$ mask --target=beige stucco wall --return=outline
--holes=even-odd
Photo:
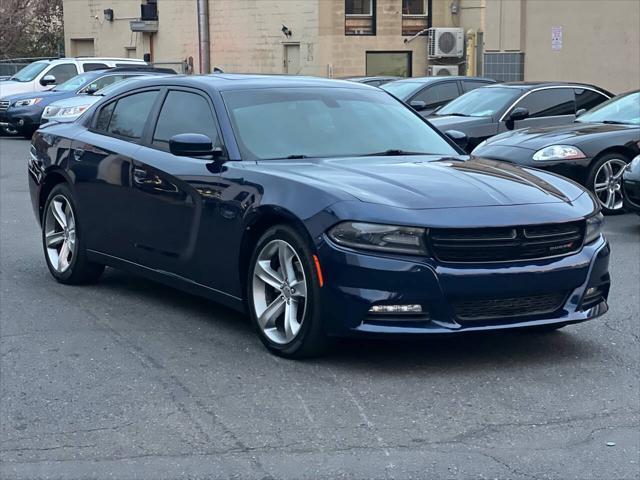
[[[402,33],[402,0],[377,0],[377,27],[375,36],[345,36],[344,0],[320,0],[320,44],[323,63],[327,66],[331,65],[331,69],[334,77],[364,75],[366,71],[366,51],[412,51],[412,70],[414,76],[426,75],[427,63],[427,48],[426,37],[421,37],[405,45]]]
[[[593,83],[616,93],[640,88],[640,0],[581,1],[569,0],[527,0],[525,12],[526,24],[524,45],[525,55],[525,75],[528,80],[550,79],[579,81]],[[560,51],[551,51],[551,30],[552,26],[563,26],[563,45]]]
[[[64,0],[65,48],[69,56],[75,54],[72,40],[94,38],[95,56],[127,57],[127,47],[135,47],[134,57],[142,58],[145,53],[149,53],[153,50],[154,56],[153,60],[159,62],[181,60],[197,54],[197,21],[195,0],[162,0],[158,1],[159,31],[155,34],[131,33],[129,21],[140,16],[140,0]],[[114,22],[105,22],[103,11],[108,8],[114,9]],[[153,41],[153,48],[148,43]]]
[[[325,66],[319,61],[318,24],[318,11],[319,5],[317,1],[302,0],[210,0],[211,65],[220,67],[226,72],[284,73],[285,43],[300,44],[300,61],[298,75],[325,75]],[[283,25],[287,26],[293,34],[287,38],[281,31]]]

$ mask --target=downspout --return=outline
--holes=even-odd
[[[210,62],[210,46],[209,23],[209,0],[197,0],[198,31],[199,47],[199,59],[200,73],[205,73],[203,74],[211,73]]]

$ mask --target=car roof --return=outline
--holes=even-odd
[[[171,75],[160,78],[148,78],[136,82],[136,88],[155,85],[171,85],[200,88],[202,89],[222,91],[248,89],[288,87],[324,87],[377,90],[377,88],[364,84],[350,81],[313,77],[281,75],[241,74],[226,74],[192,75]]]
[[[343,77],[337,78],[341,80],[346,80],[360,82],[369,81],[382,80],[397,79],[401,79],[404,77],[394,76],[356,76],[352,77]]]
[[[516,88],[523,90],[531,90],[542,87],[553,87],[555,86],[574,87],[578,88],[585,87],[605,92],[607,92],[601,88],[591,84],[576,82],[541,81],[518,81],[514,82],[504,82],[490,85],[485,88],[505,87]]]
[[[437,82],[441,81],[456,80],[469,80],[484,81],[491,84],[495,83],[495,80],[485,77],[458,76],[425,76],[423,77],[413,77],[405,78],[398,80],[393,83],[417,83],[424,84]]]

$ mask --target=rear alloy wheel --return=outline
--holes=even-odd
[[[51,273],[57,281],[67,284],[79,284],[95,281],[103,272],[105,266],[87,261],[84,244],[82,239],[75,206],[72,195],[67,185],[59,184],[53,188],[46,202],[42,227],[42,239],[46,262]]]
[[[622,176],[628,164],[628,160],[616,154],[611,154],[603,157],[593,166],[589,184],[593,192],[597,198],[604,213],[610,214],[621,213],[624,209],[622,182]]]
[[[317,273],[312,267],[312,255],[303,238],[294,230],[286,226],[278,226],[268,231],[259,241],[252,258],[248,281],[248,302],[251,315],[261,340],[271,351],[279,355],[292,358],[308,357],[321,353],[327,344],[323,329],[318,306],[319,287]]]

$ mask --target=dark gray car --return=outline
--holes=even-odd
[[[466,150],[470,151],[485,139],[505,131],[529,127],[541,127],[567,124],[573,122],[577,112],[590,109],[612,97],[611,93],[594,86],[574,83],[530,82],[515,82],[491,85],[474,90],[459,97],[437,111],[429,120],[434,126],[443,132],[454,130],[464,133],[467,137]]]
[[[495,83],[495,80],[481,77],[451,76],[437,76],[433,77],[418,77],[399,80],[384,84],[381,88],[387,91],[425,116],[429,115],[439,108],[469,91]]]

